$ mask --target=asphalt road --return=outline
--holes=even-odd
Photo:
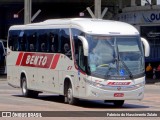
[[[45,93],[40,94],[38,98],[26,98],[21,95],[21,89],[18,89],[10,87],[7,83],[7,81],[5,77],[1,78],[0,79],[0,111],[49,111],[86,111],[86,115],[88,110],[89,111],[104,111],[102,112],[109,111],[122,111],[126,112],[131,111],[160,111],[160,85],[150,84],[151,85],[146,85],[144,99],[141,101],[131,100],[125,101],[125,103],[122,108],[117,108],[112,105],[114,104],[109,103],[105,103],[101,101],[91,101],[81,100],[79,104],[77,105],[70,105],[63,103],[63,101],[59,96],[51,94]],[[102,119],[100,120],[108,119],[105,117],[100,117],[102,118],[94,117],[93,120],[97,120]],[[89,119],[86,117],[74,117],[76,118],[72,118],[73,119]],[[67,117],[58,118],[60,117],[57,118],[60,119],[66,120],[71,119],[71,118]],[[110,119],[116,119],[120,120],[122,118],[117,117],[111,118],[110,116]],[[69,112],[65,114],[73,114],[75,113]],[[49,119],[56,119],[56,117],[52,118],[46,118]],[[137,119],[142,119],[142,117],[138,117]],[[146,117],[145,119],[150,119],[150,117]],[[128,118],[124,117],[123,120],[127,119]],[[158,119],[156,116],[154,119]],[[135,119],[135,117],[132,118]]]

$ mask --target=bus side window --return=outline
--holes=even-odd
[[[11,34],[9,37],[9,42],[8,43],[9,49],[13,50],[13,39]]]
[[[79,50],[78,57],[78,64],[80,68],[84,71],[85,71],[84,58],[84,53],[82,43],[80,43],[78,47],[79,48],[78,52]],[[81,42],[81,41],[80,40],[80,42]]]
[[[46,44],[45,43],[41,43],[41,52],[45,52],[46,50]]]
[[[58,52],[58,33],[57,35],[56,31],[53,31],[49,33],[48,46],[48,50],[50,53],[54,53]]]
[[[11,50],[16,51],[25,51],[26,49],[26,35],[21,33],[23,32],[21,31],[10,31],[9,34],[9,40],[8,45]]]
[[[19,49],[19,48],[18,35],[17,37],[16,35],[13,39],[13,49],[14,51],[18,51]]]
[[[29,46],[30,52],[34,52],[35,49],[34,44],[30,44]]]
[[[78,63],[78,56],[79,52],[78,54],[79,50],[79,44],[80,42],[78,38],[79,34],[80,36],[84,36],[84,33],[81,31],[77,29],[73,28],[71,29],[72,33],[72,37],[74,45],[74,53],[76,62]]]
[[[69,29],[63,29],[60,31],[60,35],[61,47],[61,53],[65,54],[65,55],[71,59],[72,59],[71,48],[70,42]]]
[[[8,47],[13,51],[18,51],[19,49],[19,43],[18,39],[19,37],[18,36],[20,32],[21,31],[16,30],[12,30],[10,31],[9,32],[9,38],[7,39],[9,39],[8,43]]]
[[[74,39],[74,49],[75,59],[78,64],[78,56],[79,52],[78,43],[78,38],[76,37],[72,38]]]
[[[74,52],[75,60],[80,69],[83,69],[81,70],[85,71],[84,58],[84,56],[83,51],[84,53],[82,43],[78,38],[79,35],[82,36],[86,35],[81,31],[77,29],[73,28],[71,29],[72,33],[72,37],[74,45]]]
[[[19,50],[24,51],[26,50],[26,34],[24,34],[23,37],[20,37],[19,46]]]
[[[40,48],[39,52],[47,52],[47,48],[48,50],[47,45],[47,40],[48,36],[47,33],[43,33],[45,34],[39,35],[39,42]]]
[[[37,33],[36,32],[32,33],[30,33],[32,31],[29,31],[29,36],[28,34],[27,41],[27,50],[25,51],[34,52],[36,51],[36,49],[37,35]]]

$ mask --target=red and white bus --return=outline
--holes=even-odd
[[[42,92],[49,92],[58,94],[64,96],[66,102],[73,105],[80,98],[82,99],[112,101],[117,106],[122,106],[125,100],[141,100],[144,94],[145,76],[145,67],[144,56],[149,56],[149,44],[145,39],[141,38],[138,31],[131,25],[121,22],[96,19],[78,18],[74,18],[72,19],[63,19],[47,20],[43,22],[25,25],[21,25],[11,26],[9,30],[7,53],[7,77],[9,85],[22,88],[23,95],[29,97],[35,97]]]

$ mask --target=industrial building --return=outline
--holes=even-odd
[[[96,14],[103,14],[103,10],[107,7],[107,13],[105,14],[104,15],[103,19],[110,19],[122,21],[127,22],[133,25],[140,31],[141,35],[147,39],[150,43],[151,49],[151,53],[150,57],[146,58],[147,63],[148,62],[159,62],[160,60],[160,55],[158,54],[160,51],[160,16],[160,0],[4,0],[0,0],[0,39],[7,39],[7,35],[8,29],[11,25],[22,24],[24,24],[26,19],[25,16],[25,12],[26,8],[25,7],[25,3],[26,1],[30,1],[31,3],[30,7],[31,17],[34,16],[35,13],[39,12],[35,18],[35,19],[31,21],[32,23],[37,22],[43,21],[47,19],[61,18],[84,17],[91,17],[89,11],[85,8],[89,7],[91,11]],[[97,3],[100,1],[102,3]]]

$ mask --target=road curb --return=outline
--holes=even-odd
[[[156,82],[158,83],[155,83],[155,85],[160,85],[160,82]]]

